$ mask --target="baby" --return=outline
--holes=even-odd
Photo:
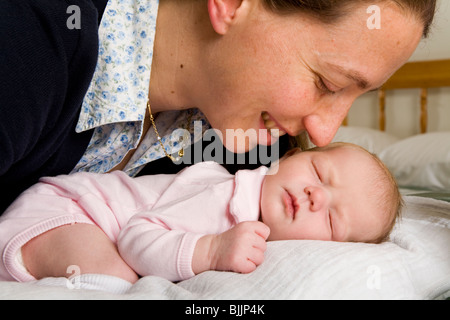
[[[261,167],[256,170],[243,170],[232,176],[218,164],[211,162],[200,163],[185,169],[176,175],[160,175],[131,178],[119,171],[108,174],[80,173],[43,179],[20,196],[0,219],[0,245],[2,256],[0,267],[0,280],[30,281],[36,279],[21,261],[21,248],[34,238],[56,228],[70,224],[88,224],[98,226],[118,248],[121,256],[132,269],[141,276],[154,275],[173,281],[185,280],[207,270],[219,270],[249,273],[263,262],[267,241],[302,239],[330,241],[380,243],[388,236],[400,211],[401,199],[396,183],[384,165],[374,156],[358,146],[341,143],[336,143],[326,147],[302,152],[297,149],[291,150],[272,168]]]

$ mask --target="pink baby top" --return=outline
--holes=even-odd
[[[264,167],[254,170],[243,170],[234,175],[229,174],[222,166],[213,162],[203,162],[187,168],[175,175],[142,176],[134,179],[119,171],[108,174],[78,173],[50,178],[42,178],[40,182],[23,193],[0,218],[0,249],[2,253],[2,262],[0,266],[0,280],[30,281],[35,279],[26,270],[21,262],[21,247],[31,239],[47,231],[60,226],[76,223],[88,223],[98,225],[112,241],[117,244],[120,253],[126,262],[141,276],[153,275],[163,277],[172,281],[180,281],[194,276],[192,269],[192,257],[198,239],[207,234],[219,234],[244,221],[257,221],[259,217],[261,186],[268,169]]]

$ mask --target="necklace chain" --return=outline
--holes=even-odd
[[[164,152],[166,157],[170,159],[173,162],[177,162],[181,160],[181,159],[184,155],[184,150],[182,147],[178,152],[178,157],[175,157],[168,153],[165,148],[156,126],[154,117],[151,110],[150,101],[147,101],[147,106],[149,113],[149,117],[151,122],[158,141]],[[185,129],[190,132],[190,127],[192,119],[193,113],[192,111],[189,111],[189,115],[187,124]]]

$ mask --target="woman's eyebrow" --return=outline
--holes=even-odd
[[[359,72],[355,70],[348,70],[344,68],[341,66],[330,63],[326,63],[327,67],[334,69],[338,72],[342,74],[347,78],[355,82],[360,89],[365,90],[371,87],[370,83],[364,75],[363,75]]]

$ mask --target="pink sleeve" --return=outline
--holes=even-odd
[[[155,217],[153,218],[143,214],[135,216],[131,219],[126,227],[122,229],[118,239],[118,248],[122,257],[127,263],[131,267],[141,276],[159,276],[174,282],[189,279],[195,275],[192,269],[192,259],[197,241],[204,235],[180,230],[171,230],[161,221]]]
[[[174,178],[149,210],[139,212],[131,218],[121,231],[119,235],[117,244],[122,258],[141,276],[153,275],[162,277],[172,281],[179,281],[188,279],[194,276],[192,268],[192,260],[197,242],[201,237],[207,234],[219,234],[234,226],[234,220],[227,213],[229,201],[234,189],[234,177],[219,165],[211,163],[200,163],[184,170]]]

